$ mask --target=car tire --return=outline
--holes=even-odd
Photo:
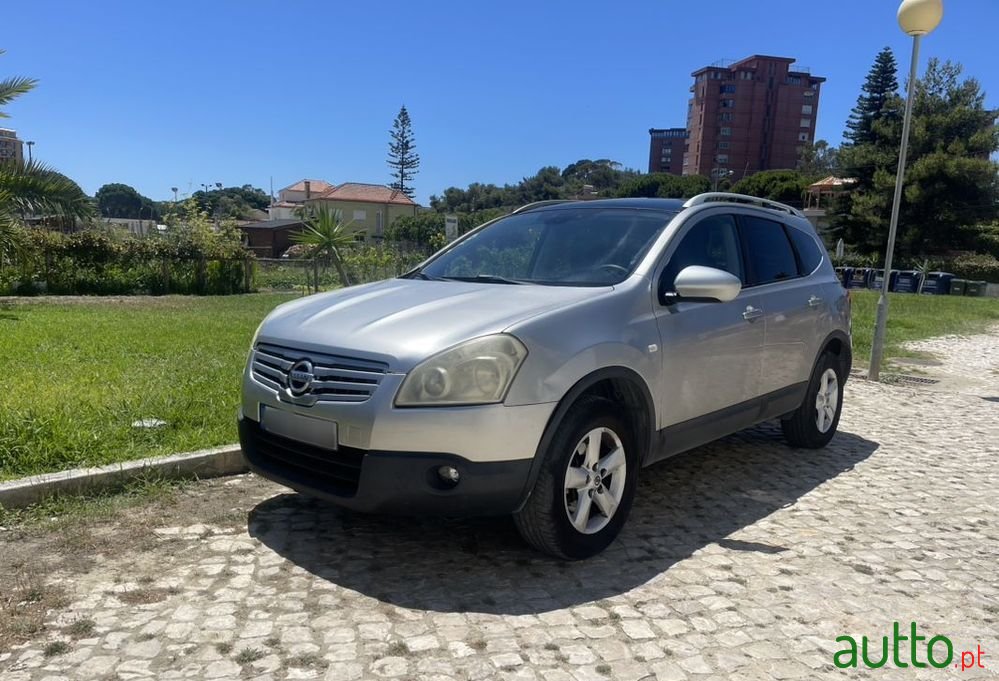
[[[535,485],[524,506],[514,517],[519,532],[531,547],[552,556],[567,560],[585,559],[602,551],[614,540],[627,518],[634,498],[639,462],[636,440],[620,407],[608,399],[588,396],[581,399],[572,407],[557,429],[546,451],[540,454],[543,458]]]
[[[842,409],[843,399],[843,384],[842,367],[836,355],[826,352],[819,359],[812,374],[803,402],[797,410],[787,418],[781,421],[782,431],[790,446],[815,449],[824,447],[836,433]]]

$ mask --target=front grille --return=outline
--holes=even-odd
[[[312,404],[318,401],[341,402],[363,402],[370,398],[380,383],[388,368],[386,363],[330,354],[314,353],[277,345],[261,343],[253,350],[252,373],[256,380],[276,391],[282,399],[302,404]],[[288,390],[288,373],[294,364],[301,360],[309,360],[312,364],[315,377],[308,392],[301,397],[293,398]]]
[[[247,422],[248,433],[251,440],[248,446],[244,446],[244,452],[251,463],[292,482],[297,482],[344,496],[353,496],[358,488],[364,454],[363,450],[343,447],[334,451],[306,444],[267,432],[256,422]]]

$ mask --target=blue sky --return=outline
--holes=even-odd
[[[581,158],[610,158],[646,170],[649,128],[683,125],[691,71],[712,62],[760,53],[793,57],[825,78],[818,120],[819,136],[836,142],[876,52],[886,44],[894,48],[903,72],[908,64],[909,39],[896,28],[897,0],[766,0],[590,2],[537,1],[329,2],[204,0],[199,2],[9,0],[4,3],[0,77],[15,74],[39,78],[38,88],[9,107],[12,118],[0,122],[36,142],[36,156],[76,179],[89,194],[106,182],[124,182],[155,199],[170,199],[172,185],[186,193],[203,182],[279,188],[304,177],[382,183],[390,181],[385,161],[389,128],[401,103],[410,109],[422,164],[415,185],[420,202],[450,186],[473,182],[512,183],[546,165],[562,166]],[[999,107],[999,66],[991,34],[999,23],[998,0],[947,0],[943,25],[924,42],[922,66],[931,55],[958,61],[984,85],[990,106]]]

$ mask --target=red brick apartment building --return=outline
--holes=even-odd
[[[689,133],[682,162],[682,174],[730,178],[733,182],[760,170],[795,168],[802,147],[814,141],[821,85],[826,78],[814,76],[806,71],[790,69],[793,58],[755,55],[726,66],[708,66],[693,72],[692,97],[689,101],[687,127]],[[671,166],[677,164],[674,150]]]
[[[653,128],[649,130],[650,136],[650,151],[648,173],[667,173],[677,175],[682,175],[683,161],[688,134],[686,128],[679,128],[657,129]]]

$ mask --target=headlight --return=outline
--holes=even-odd
[[[421,363],[408,374],[401,386],[395,400],[396,406],[441,406],[497,403],[502,401],[516,373],[527,354],[527,350],[519,340],[503,333],[471,340],[445,351]]]

